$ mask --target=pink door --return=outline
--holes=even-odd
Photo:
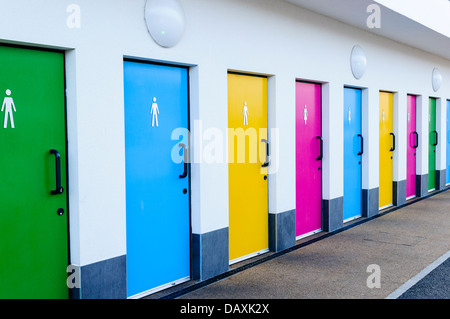
[[[321,167],[323,152],[323,141],[321,137],[321,84],[298,82],[296,84],[296,237],[317,231],[321,229],[321,203],[322,199],[321,188]]]
[[[416,131],[416,96],[408,95],[407,100],[407,165],[407,169],[406,192],[406,197],[409,198],[414,197],[416,194],[416,149],[418,146],[418,135]]]

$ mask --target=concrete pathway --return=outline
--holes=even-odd
[[[318,298],[333,299],[347,298],[354,299],[382,299],[388,296],[450,250],[450,189],[436,195],[423,199],[379,217],[265,262],[179,297],[183,299],[233,299],[237,298],[250,299],[314,299]],[[377,270],[379,270],[379,288],[368,288],[377,284]]]

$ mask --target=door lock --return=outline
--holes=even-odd
[[[64,214],[64,209],[63,208],[59,208],[57,211],[57,213],[60,217],[61,216]]]

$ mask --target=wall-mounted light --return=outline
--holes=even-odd
[[[352,50],[350,60],[351,68],[353,75],[356,79],[360,79],[364,74],[366,70],[367,64],[367,59],[365,54],[363,50],[359,45],[355,45]]]
[[[439,90],[441,86],[442,82],[442,75],[438,69],[436,68],[434,68],[432,74],[432,85],[433,89],[435,92]]]
[[[180,40],[184,32],[185,26],[185,20],[183,10],[178,0],[147,0],[145,7],[145,20],[149,33],[157,44],[163,47],[168,48],[175,46]]]

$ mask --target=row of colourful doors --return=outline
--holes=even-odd
[[[66,128],[64,86],[64,53],[12,47],[0,47],[0,64],[2,71],[0,82],[0,95],[4,92],[1,115],[0,140],[1,153],[0,157],[1,195],[0,228],[3,238],[0,248],[0,298],[67,298],[67,266],[70,262],[68,250],[68,214]],[[189,77],[187,68],[126,60],[124,64],[127,262],[127,295],[131,297],[190,279],[191,275],[190,218],[190,185],[189,142],[184,135],[173,134],[175,128],[189,129]],[[235,158],[229,162],[229,253],[230,263],[268,250],[268,167],[270,160],[270,138],[268,133],[267,78],[263,77],[229,73],[228,78],[228,125],[237,132],[242,129],[246,143],[244,148],[245,160],[241,164],[238,132],[232,139]],[[296,235],[300,237],[321,230],[321,174],[323,154],[323,142],[321,134],[321,85],[312,83],[296,82]],[[344,181],[344,220],[361,216],[361,160],[364,146],[361,130],[361,90],[346,88],[344,105],[344,170],[354,178]],[[256,161],[250,161],[249,146],[252,127],[257,134]],[[450,182],[450,147],[447,147],[447,182]],[[384,122],[387,126],[393,117],[387,108],[384,112]],[[410,144],[415,147],[416,138],[414,133]]]
[[[185,68],[125,61],[125,108],[127,187],[127,278],[129,296],[190,279],[190,253],[189,238],[190,230],[189,189],[190,167],[184,160],[176,164],[169,158],[177,142],[180,154],[189,154],[189,144],[171,140],[172,130],[180,126],[188,129],[188,72]],[[267,77],[229,72],[228,77],[228,127],[234,130],[228,137],[229,159],[229,256],[230,264],[264,252],[268,250],[268,173],[270,142],[268,127]],[[296,82],[296,237],[300,238],[321,230],[322,224],[322,177],[323,141],[321,131],[321,84]],[[362,216],[362,156],[364,152],[364,138],[362,134],[362,90],[353,88],[344,88],[344,175],[353,177],[344,179],[344,222]],[[380,92],[380,209],[392,204],[393,165],[392,158],[396,143],[393,131],[393,93]],[[408,197],[415,195],[415,152],[418,145],[418,136],[415,125],[415,96],[408,96]],[[155,125],[155,115],[150,105],[159,104],[159,124]],[[156,255],[158,262],[153,264]],[[170,119],[164,114],[170,114]]]
[[[389,92],[380,92],[379,127],[380,134],[379,155],[379,167],[380,171],[379,190],[379,205],[380,209],[388,207],[393,204],[393,153],[395,152],[397,143],[393,128],[393,93]],[[413,95],[407,95],[407,157],[406,198],[409,199],[416,196],[416,153],[419,146],[419,135],[416,128],[417,110],[417,97]],[[433,191],[436,187],[436,148],[439,142],[439,136],[436,127],[436,98],[429,98],[428,131],[428,190]],[[447,147],[447,163],[450,155],[449,147]],[[448,170],[447,172],[447,183],[450,182]],[[447,104],[447,112],[450,105],[450,100]]]
[[[129,61],[124,61],[125,102],[126,199],[127,219],[127,292],[129,297],[147,294],[190,279],[191,274],[190,245],[190,182],[189,147],[188,140],[181,136],[173,136],[173,130],[181,128],[189,129],[188,68]],[[228,78],[228,123],[233,132],[229,134],[229,261],[233,263],[268,250],[268,173],[270,146],[268,130],[267,77],[229,73]],[[317,84],[297,82],[297,104],[301,106],[301,126],[297,127],[297,189],[297,202],[302,203],[297,210],[297,236],[321,230],[321,163],[323,155],[323,141],[321,135],[321,87]],[[174,156],[182,155],[182,160],[174,161]]]

